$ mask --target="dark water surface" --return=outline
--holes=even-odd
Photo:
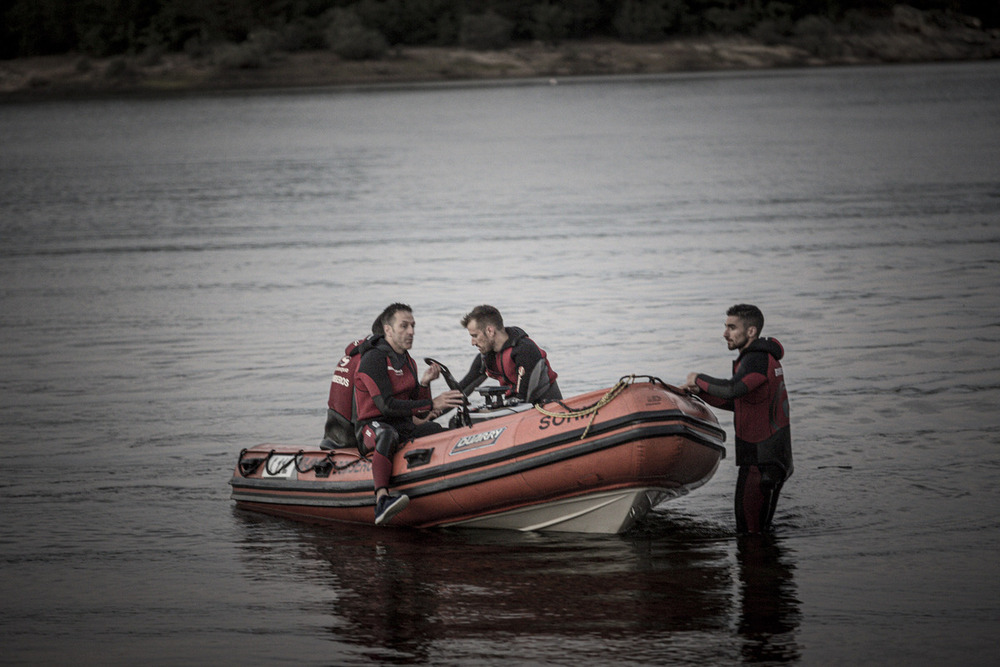
[[[994,664],[1000,604],[1000,63],[604,79],[554,85],[451,86],[1,106],[0,113],[0,659],[4,664],[741,664]],[[227,483],[240,448],[261,442],[318,443],[330,373],[345,344],[365,331],[381,307],[397,299],[413,305],[418,325],[414,356],[432,354],[461,369],[474,352],[457,320],[476,303],[492,302],[548,350],[566,395],[611,385],[624,373],[650,373],[677,384],[692,370],[726,375],[731,357],[720,335],[727,305],[755,301],[786,348],[796,467],[779,506],[773,542],[737,540],[731,510],[735,473],[731,454],[707,486],[673,502],[624,537],[315,527],[236,511]]]

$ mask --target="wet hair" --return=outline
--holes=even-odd
[[[759,336],[764,325],[764,317],[760,309],[754,305],[746,304],[737,304],[729,308],[727,312],[727,316],[735,316],[746,326],[751,326],[756,327]]]
[[[381,335],[384,331],[382,322],[381,317],[377,317],[372,324],[371,330],[373,335]]]
[[[373,332],[382,333],[384,325],[392,325],[395,314],[400,311],[412,312],[411,306],[398,302],[392,304],[384,309],[373,325]],[[374,331],[378,326],[378,332]]]
[[[498,330],[503,330],[504,326],[502,316],[499,310],[493,306],[484,304],[476,307],[462,318],[461,325],[463,328],[467,327],[472,320],[475,320],[480,327],[492,326]]]

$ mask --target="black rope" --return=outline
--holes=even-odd
[[[274,449],[269,453],[265,464],[265,470],[267,474],[272,476],[276,476],[282,472],[289,464],[294,462],[294,458],[287,461],[276,470],[271,470],[270,463],[272,456],[276,453]]]
[[[653,384],[658,384],[670,392],[683,396],[690,396],[690,394],[671,384],[667,383],[658,377],[649,375],[636,375],[635,378],[644,378]],[[628,376],[623,376],[623,379]]]
[[[265,463],[270,457],[274,450],[273,450],[266,456],[262,458],[257,458],[245,459],[248,449],[245,448],[241,450],[237,468],[241,476],[247,477],[255,473],[262,463]]]
[[[364,459],[361,458],[351,460],[343,464],[338,464],[334,457],[335,452],[326,452],[323,457],[313,462],[312,465],[304,466],[301,462],[307,458],[305,450],[300,450],[289,460],[275,470],[271,468],[270,461],[278,453],[272,449],[265,456],[247,458],[249,449],[243,448],[239,454],[237,470],[242,477],[248,477],[254,474],[263,463],[268,475],[276,476],[285,470],[290,463],[294,464],[296,471],[303,474],[313,471],[320,473],[343,470]]]
[[[326,471],[329,463],[329,470],[339,471],[351,466],[361,459],[357,459],[348,462],[342,465],[337,464],[333,456],[334,452],[325,452],[324,457],[316,461],[309,468],[303,468],[299,466],[299,461],[304,453],[301,449],[296,456],[295,462],[297,471],[301,473],[307,473],[311,471]]]

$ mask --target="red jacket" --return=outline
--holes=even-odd
[[[407,352],[398,355],[383,338],[374,347],[363,355],[357,371],[354,393],[358,424],[377,419],[395,427],[402,440],[414,429],[412,418],[429,412],[433,406],[430,388],[420,385],[416,364]]]
[[[374,346],[382,336],[371,335],[365,338],[353,341],[345,347],[344,356],[335,369],[331,382],[328,403],[328,408],[340,414],[350,423],[357,418],[353,405],[355,377],[363,354],[374,347]]]
[[[784,469],[786,478],[792,471],[789,402],[785,386],[783,368],[779,362],[785,352],[777,339],[757,339],[741,352],[733,364],[733,376],[728,381],[699,374],[695,381],[701,392],[701,397],[712,406],[734,411],[736,458],[737,465],[775,464]]]
[[[544,372],[547,377],[547,382],[541,382],[544,389],[554,384],[558,376],[549,363],[546,352],[533,342],[523,330],[517,327],[507,327],[508,340],[498,353],[490,352],[478,355],[474,360],[467,374],[459,383],[461,390],[467,395],[489,377],[498,381],[500,385],[510,388],[507,395],[512,395],[522,400],[534,401],[544,397],[544,391],[540,391],[538,396],[529,396],[529,385],[532,374],[539,364],[544,364]]]

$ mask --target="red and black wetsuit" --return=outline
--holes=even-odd
[[[354,429],[357,413],[354,403],[354,387],[356,374],[363,354],[374,347],[385,336],[372,334],[363,339],[353,341],[345,347],[344,354],[334,371],[329,392],[327,420],[324,429],[324,439],[321,443],[322,448],[353,447],[357,445]]]
[[[354,396],[357,413],[356,437],[366,450],[373,450],[372,467],[375,489],[388,488],[392,470],[391,458],[397,443],[442,430],[442,426],[432,421],[416,426],[412,417],[427,414],[433,407],[430,388],[420,385],[416,364],[407,352],[398,353],[383,339],[363,355],[356,374]]]
[[[546,352],[536,345],[523,330],[517,327],[505,327],[508,339],[500,351],[481,354],[476,357],[466,375],[459,383],[462,392],[467,395],[488,377],[496,380],[503,386],[508,387],[508,396],[514,396],[522,401],[535,402],[561,399],[561,393],[556,382],[557,374],[551,367],[548,361]]]
[[[355,379],[355,399],[358,424],[377,419],[395,429],[402,440],[409,439],[414,428],[412,417],[428,413],[433,407],[430,388],[420,385],[415,362],[406,351],[400,354],[395,352],[385,340],[381,338],[372,349],[363,355]]]
[[[733,364],[733,377],[725,380],[698,374],[696,381],[703,399],[712,406],[734,411],[736,462],[740,469],[735,500],[737,528],[740,533],[754,533],[769,530],[782,484],[793,472],[788,399],[781,362],[784,352],[779,342],[773,339],[756,339],[743,350]]]

